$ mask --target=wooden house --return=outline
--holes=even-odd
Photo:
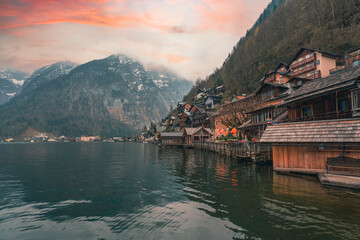
[[[188,112],[183,112],[180,116],[180,127],[181,129],[185,127],[191,127],[192,123],[192,117],[191,119],[192,113]]]
[[[348,52],[345,56],[345,65],[347,69],[358,67],[360,67],[360,47],[353,49]]]
[[[337,171],[343,174],[356,175],[360,174],[360,166],[352,164],[356,159],[360,159],[360,119],[345,119],[343,120],[337,120],[315,121],[277,124],[268,126],[260,141],[262,143],[268,143],[272,144],[273,152],[273,169],[276,171],[297,172],[315,174],[325,172],[334,167],[329,163],[329,159],[338,159],[339,165],[332,164],[338,168]]]
[[[241,126],[239,129],[242,133],[244,135],[249,139],[259,140],[267,125],[283,121],[287,116],[287,112],[285,107],[279,107],[279,104],[287,97],[292,93],[292,89],[290,84],[281,84],[264,83],[260,89],[256,92],[255,96],[257,100],[254,107],[246,113],[250,116],[250,120]]]
[[[305,121],[322,120],[347,118],[360,117],[360,68],[354,68],[349,70],[328,76],[328,77],[306,82],[297,90],[294,93],[287,97],[282,105],[288,107],[288,112],[289,120],[293,122],[298,121]]]
[[[200,127],[198,128],[184,128],[183,134],[184,138],[184,141],[186,145],[191,145],[195,142],[193,141],[209,141],[213,140],[213,132],[208,128]]]
[[[204,126],[208,123],[205,122],[209,119],[206,118],[208,117],[206,113],[205,109],[198,107],[200,106],[194,105],[190,111],[192,114],[192,127],[199,127]]]
[[[309,81],[304,84],[297,90],[285,99],[280,107],[287,107],[289,120],[293,123],[277,124],[267,127],[264,134],[261,138],[260,142],[273,144],[273,162],[275,170],[284,171],[312,172],[316,173],[324,171],[329,168],[329,159],[338,157],[343,166],[337,166],[346,172],[349,169],[360,169],[355,167],[351,168],[353,162],[360,158],[360,68],[354,68],[346,71],[331,75],[325,78]]]
[[[164,146],[182,146],[184,143],[183,133],[181,132],[162,132],[161,134],[160,132],[160,137],[161,145]]]
[[[179,102],[177,106],[178,112],[178,114],[182,114],[185,111],[190,111],[191,107],[191,104],[187,102]]]
[[[268,72],[267,72],[262,80],[262,83],[266,83],[281,84],[287,83],[290,79],[290,77],[288,74],[288,65],[282,62],[278,64],[278,66],[273,70],[268,70]]]
[[[305,78],[314,79],[322,77],[326,77],[330,74],[330,70],[336,68],[336,64],[337,56],[333,54],[318,50],[309,49],[305,48],[301,48],[295,55],[291,60],[289,66],[289,75],[293,77],[300,77]]]
[[[214,109],[214,107],[220,105],[222,98],[223,97],[219,96],[212,95],[207,97],[204,104],[206,109]]]

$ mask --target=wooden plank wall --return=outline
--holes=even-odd
[[[328,157],[338,157],[342,153],[342,149],[335,149],[337,148],[319,150],[317,147],[295,146],[273,146],[273,168],[290,168],[313,169],[326,169],[326,162]],[[345,156],[360,159],[360,150],[352,150],[346,151],[345,149]]]

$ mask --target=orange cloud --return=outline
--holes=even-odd
[[[69,22],[73,23],[95,25],[115,27],[134,27],[138,25],[144,25],[160,29],[168,32],[169,26],[157,23],[153,20],[151,15],[139,15],[126,8],[126,4],[122,5],[120,10],[111,8],[111,4],[115,2],[106,0],[93,0],[89,1],[81,0],[57,0],[47,1],[37,0],[33,1],[21,0],[15,3],[9,0],[5,0],[0,11],[0,19],[3,19],[0,23],[0,30],[27,26],[49,24],[62,23]],[[122,1],[117,1],[116,4],[121,4]],[[121,11],[121,13],[114,11],[116,10]]]
[[[179,55],[173,54],[169,54],[165,57],[167,58],[167,62],[170,64],[175,64],[180,63],[186,60],[187,60],[187,58]]]

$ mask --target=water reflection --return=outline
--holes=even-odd
[[[301,239],[356,239],[360,234],[358,220],[360,216],[359,208],[360,198],[354,191],[322,187],[315,178],[295,177],[273,174],[271,166],[261,166],[237,162],[212,153],[190,149],[161,149],[149,144],[101,143],[63,143],[61,144],[14,144],[0,145],[0,238],[9,239],[137,239]]]

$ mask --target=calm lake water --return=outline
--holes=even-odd
[[[360,192],[321,186],[314,177],[297,177],[273,174],[271,166],[258,166],[230,160],[215,154],[198,150],[160,149],[150,144],[122,143],[16,143],[12,144],[0,144],[0,239],[141,239],[360,239]]]

